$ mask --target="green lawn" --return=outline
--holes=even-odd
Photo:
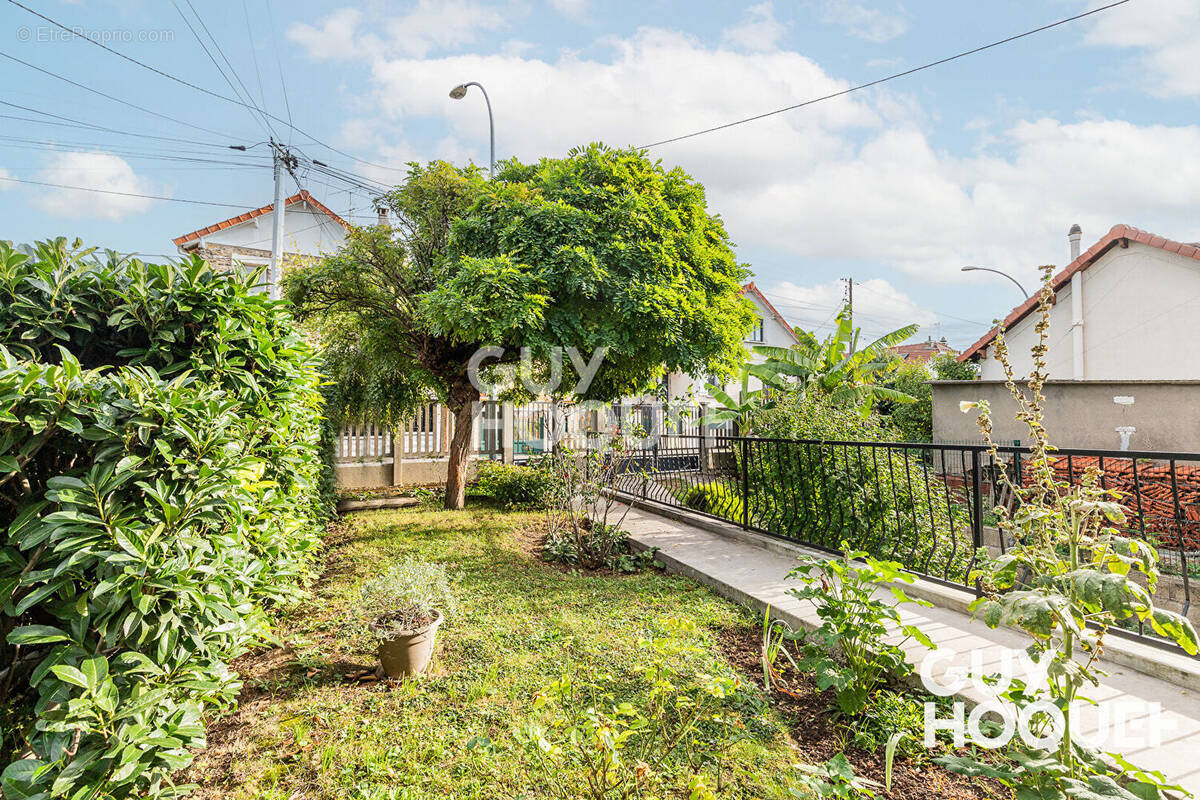
[[[637,643],[669,616],[691,621],[698,627],[699,669],[717,676],[731,676],[734,670],[716,648],[719,631],[755,624],[748,613],[690,581],[655,573],[620,577],[568,573],[538,560],[534,537],[539,517],[476,506],[459,512],[412,509],[351,514],[331,535],[327,572],[309,604],[289,612],[281,623],[288,648],[255,654],[234,664],[247,683],[239,712],[212,725],[209,746],[185,778],[201,784],[201,798],[536,798],[553,796],[542,769],[513,738],[512,729],[536,717],[534,695],[574,664],[610,672],[636,702],[646,689],[637,668],[645,658]],[[444,562],[457,571],[458,613],[441,631],[434,665],[426,678],[393,684],[363,680],[356,675],[375,661],[371,651],[347,635],[341,623],[361,581],[406,555]],[[791,784],[797,755],[776,712],[767,708],[745,715],[750,738],[726,754],[721,797],[758,798],[785,796],[781,784]]]

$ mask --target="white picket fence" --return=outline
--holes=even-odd
[[[335,448],[335,463],[350,465],[380,465],[393,463],[397,455],[403,460],[447,458],[455,421],[450,411],[439,403],[429,403],[419,408],[412,418],[398,426],[394,434],[390,429],[374,424],[347,425],[341,430]]]

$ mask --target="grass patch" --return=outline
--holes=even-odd
[[[632,687],[640,686],[638,642],[668,615],[694,622],[699,631],[704,671],[726,676],[736,673],[718,646],[720,632],[754,623],[748,613],[690,581],[653,572],[620,577],[564,571],[541,562],[531,532],[539,529],[540,516],[474,505],[456,513],[414,508],[352,514],[332,533],[327,571],[309,603],[290,611],[282,621],[285,648],[254,654],[235,664],[245,683],[239,712],[212,725],[209,747],[183,778],[201,784],[201,798],[548,798],[535,766],[511,734],[514,727],[534,718],[533,696],[575,663],[602,669]],[[403,683],[377,682],[364,673],[375,665],[374,653],[345,633],[346,612],[363,580],[406,557],[445,562],[455,575],[458,612],[442,629],[430,675]],[[776,711],[764,709],[746,717],[748,739],[725,753],[723,798],[783,797],[797,754]]]

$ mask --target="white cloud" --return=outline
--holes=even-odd
[[[115,155],[98,151],[86,152],[64,152],[55,155],[47,167],[38,173],[38,180],[49,183],[132,194],[145,194],[156,193],[153,187],[137,175],[127,162]],[[72,218],[97,218],[117,221],[131,214],[143,212],[154,203],[152,199],[78,190],[77,189],[46,189],[35,197],[34,202],[38,207],[54,215]]]
[[[1193,0],[1157,0],[1147,7],[1134,4],[1110,10],[1099,15],[1086,40],[1093,45],[1124,48],[1136,48],[1141,51],[1138,70],[1139,82],[1156,95],[1167,97],[1200,95],[1200,83],[1196,79],[1200,55],[1200,5]]]
[[[321,60],[354,60],[370,57],[380,58],[396,54],[421,58],[434,51],[455,49],[475,43],[483,33],[502,30],[508,27],[512,11],[472,0],[418,0],[416,6],[404,14],[364,20],[363,12],[349,7],[336,10],[327,16],[316,26],[300,23],[293,24],[286,32],[289,38],[305,47],[311,57]]]
[[[9,180],[0,180],[0,191],[5,191],[13,189],[17,187],[17,184]],[[0,178],[8,179],[13,177],[7,169],[0,167]]]
[[[1089,243],[1120,221],[1189,241],[1200,237],[1193,210],[1200,204],[1200,126],[1141,126],[1122,121],[1030,119],[1005,128],[974,131],[979,149],[965,156],[936,150],[923,129],[926,112],[910,97],[875,90],[650,150],[667,165],[680,165],[706,186],[711,210],[722,215],[735,243],[826,262],[893,267],[926,280],[944,283],[977,280],[958,271],[963,264],[995,265],[1032,282],[1038,263],[1066,263],[1066,228],[1078,221]],[[452,55],[439,58],[375,57],[355,46],[369,66],[358,120],[345,131],[354,142],[374,142],[374,157],[394,165],[437,157],[487,164],[487,113],[475,93],[462,102],[447,98],[446,89],[466,77],[484,75],[495,112],[498,157],[531,161],[597,139],[613,146],[641,145],[833,92],[848,84],[794,51],[744,52],[706,45],[679,33],[646,28],[625,39],[604,39],[584,51],[587,57],[566,51],[551,59],[501,53]],[[406,127],[431,121],[447,129],[434,146],[418,149],[406,138]],[[373,177],[395,179],[398,173],[378,172]]]
[[[787,26],[775,18],[772,2],[768,1],[747,8],[744,19],[737,25],[726,30],[723,35],[724,40],[731,45],[750,51],[769,51],[777,49],[780,40],[786,31]]]
[[[841,26],[850,35],[876,43],[886,42],[903,34],[909,29],[909,18],[899,7],[895,12],[891,12],[869,7],[851,0],[821,0],[820,13],[823,21]]]
[[[571,18],[581,19],[586,15],[589,9],[590,0],[550,0],[550,4],[560,13]]]
[[[854,323],[869,340],[914,322],[922,326],[917,336],[924,338],[939,321],[936,313],[920,306],[908,296],[883,279],[874,279],[856,283],[854,289]],[[813,331],[822,339],[832,329],[836,313],[841,310],[845,301],[845,285],[840,279],[807,287],[785,281],[763,290],[767,297],[789,321],[803,329]]]

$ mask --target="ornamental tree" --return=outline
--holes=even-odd
[[[703,187],[678,168],[667,170],[637,150],[613,150],[595,143],[563,157],[527,165],[509,160],[490,181],[474,168],[459,168],[443,162],[412,166],[405,181],[383,199],[395,220],[394,225],[352,231],[340,252],[296,270],[287,279],[287,294],[302,316],[315,322],[327,352],[327,372],[334,389],[330,409],[343,416],[394,424],[435,395],[455,416],[446,483],[446,508],[462,507],[474,401],[482,396],[471,378],[472,356],[492,347],[487,363],[492,370],[518,364],[524,351],[529,363],[547,364],[560,348],[576,348],[585,361],[604,353],[591,381],[576,382],[589,371],[564,358],[556,395],[603,400],[645,391],[670,370],[726,375],[745,357],[741,343],[753,320],[752,306],[739,294],[746,272],[736,262],[722,221],[708,212]]]

